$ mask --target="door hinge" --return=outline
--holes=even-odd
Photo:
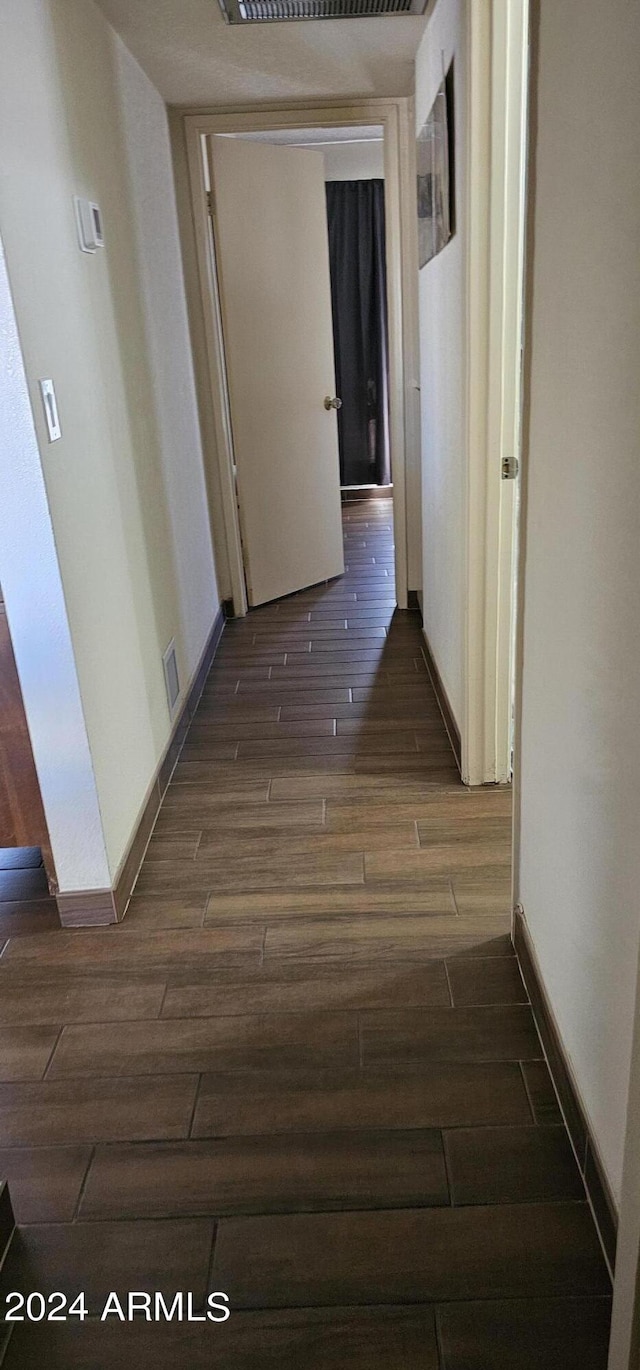
[[[501,464],[501,478],[504,480],[512,480],[516,479],[519,473],[519,462],[517,457],[503,457]]]
[[[214,206],[213,192],[209,190],[206,197],[207,199],[207,204],[208,212],[211,218],[213,218],[215,213]]]

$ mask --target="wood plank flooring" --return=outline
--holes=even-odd
[[[20,1228],[0,1288],[87,1293],[88,1321],[16,1326],[2,1363],[9,1370],[114,1370],[123,1365],[181,1370],[377,1370],[605,1370],[610,1283],[510,943],[510,793],[500,789],[470,793],[462,787],[424,664],[418,615],[394,610],[391,503],[378,500],[345,506],[346,576],[263,608],[228,626],[159,817],[125,922],[118,928],[71,931],[6,913],[0,969],[0,1174],[8,1177]],[[228,1292],[233,1313],[226,1324],[99,1321],[102,1301],[110,1290],[191,1291],[198,1314],[210,1289]]]
[[[0,946],[13,934],[30,930],[36,932],[59,926],[59,918],[55,899],[50,894],[40,848],[33,847],[0,848]]]

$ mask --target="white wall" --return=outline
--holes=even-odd
[[[3,250],[0,244],[0,578],[22,692],[56,866],[57,878],[62,887],[79,880],[79,888],[104,888],[110,881],[99,806],[56,550]]]
[[[443,77],[443,52],[445,68],[454,60],[455,106],[456,232],[445,249],[419,272],[419,303],[422,465],[423,612],[425,631],[456,721],[462,729],[464,693],[464,596],[466,396],[465,391],[465,245],[466,223],[467,11],[466,0],[438,0],[416,58],[416,133],[422,128]]]
[[[218,607],[189,353],[166,118],[162,101],[90,0],[9,0],[3,5],[0,68],[0,222],[32,399],[98,794],[111,877],[116,873],[170,730],[160,654],[175,635],[183,684],[192,676]],[[106,249],[92,257],[81,253],[76,243],[72,195],[85,194],[101,203],[105,225]],[[54,377],[64,436],[54,447],[47,446],[36,388],[38,376]]]
[[[116,38],[115,56],[126,138],[126,147],[141,283],[141,294],[158,427],[158,444],[177,586],[179,646],[184,666],[183,679],[188,680],[196,668],[220,598],[215,583],[205,481],[193,370],[190,359],[190,342],[173,179],[172,157],[164,102],[125,46]]]
[[[325,162],[325,180],[384,179],[384,140],[377,141],[371,140],[339,143],[323,147]]]
[[[523,667],[520,774],[521,850],[517,885],[550,999],[615,1197],[619,1196],[639,937],[640,844],[638,819],[640,675],[637,590],[640,583],[640,287],[640,84],[636,75],[640,42],[640,9],[626,0],[563,0],[562,4],[541,5],[537,145],[532,172],[535,193],[529,457],[524,580]]]

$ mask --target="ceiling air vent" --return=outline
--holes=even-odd
[[[427,10],[430,0],[219,0],[227,23],[234,24],[350,18],[369,18],[390,15],[423,15]]]

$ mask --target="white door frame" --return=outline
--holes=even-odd
[[[528,0],[475,0],[469,7],[469,216],[467,266],[467,484],[466,496],[465,693],[462,757],[463,780],[470,785],[507,782],[511,778],[512,702],[514,697],[517,479],[502,479],[502,462],[520,456],[521,375],[525,218],[525,183],[528,73]]]
[[[384,134],[389,330],[390,422],[394,493],[396,595],[399,608],[407,608],[409,588],[419,590],[416,568],[420,565],[419,488],[419,437],[417,391],[417,240],[414,179],[415,155],[411,102],[405,98],[392,100],[357,100],[347,103],[303,103],[252,110],[181,112],[185,136],[198,276],[199,299],[190,303],[199,312],[198,329],[206,344],[208,378],[207,393],[200,398],[207,410],[202,431],[213,436],[216,451],[208,454],[217,471],[217,486],[222,507],[222,518],[212,510],[212,519],[219,531],[217,551],[223,585],[227,585],[238,616],[248,612],[233,468],[233,455],[224,364],[224,347],[202,151],[204,138],[214,134],[252,132],[275,129],[382,125]]]

